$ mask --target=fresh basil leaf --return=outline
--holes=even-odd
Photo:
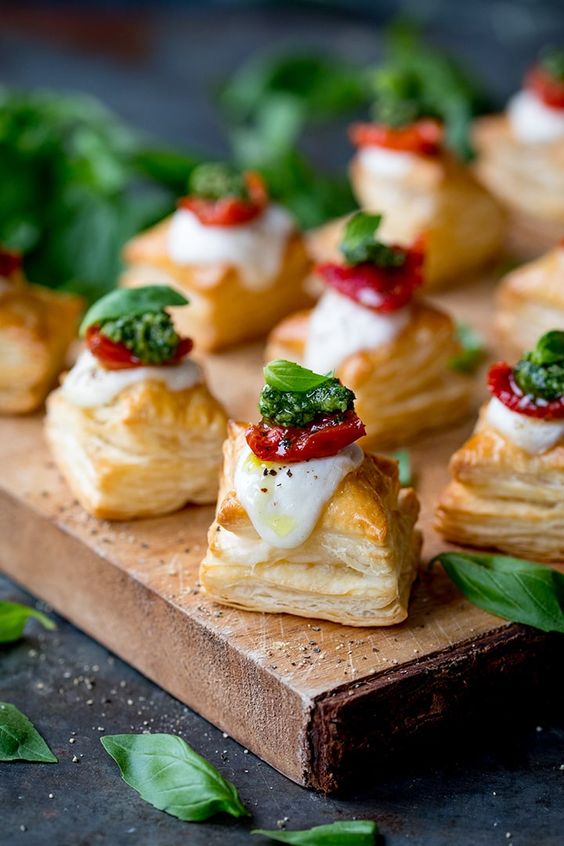
[[[378,826],[374,821],[366,820],[354,820],[350,821],[339,821],[331,824],[318,826],[305,830],[293,831],[255,829],[250,834],[263,836],[275,841],[300,846],[373,846],[378,830]]]
[[[547,632],[551,631],[564,633],[564,575],[556,570],[536,563],[508,556],[484,553],[443,552],[436,556],[430,565],[439,560],[448,575],[469,601],[486,611],[508,620],[525,624]]]
[[[58,759],[51,751],[44,740],[34,727],[30,720],[12,704],[0,701],[0,761],[8,761],[21,760],[46,763],[57,763]]]
[[[263,370],[264,378],[267,385],[279,391],[306,392],[315,388],[323,384],[333,378],[332,374],[326,375],[317,374],[310,370],[290,361],[284,360],[273,360],[266,365]]]
[[[397,248],[392,247],[377,240],[376,235],[382,219],[381,214],[372,214],[364,212],[357,212],[347,221],[340,249],[347,264],[354,265],[369,262],[381,267],[399,267],[405,262],[405,252]]]
[[[538,340],[534,348],[528,356],[529,360],[538,365],[545,365],[564,362],[564,331],[554,330],[546,333]]]
[[[12,642],[18,640],[22,635],[28,619],[32,618],[37,619],[47,630],[54,630],[56,627],[55,623],[43,613],[33,608],[17,603],[0,600],[0,643]]]
[[[240,800],[235,786],[223,778],[216,768],[198,754],[179,737],[171,734],[122,734],[101,737],[103,747],[117,763],[124,781],[136,790],[143,799],[158,809],[186,821],[201,821],[223,811],[235,817],[249,816],[248,812]]]
[[[189,301],[177,291],[165,285],[152,285],[129,289],[116,289],[99,300],[91,306],[84,317],[80,327],[81,337],[89,327],[110,320],[114,320],[124,316],[138,315],[160,311],[168,307],[187,305]]]
[[[412,483],[411,458],[408,449],[399,449],[392,453],[390,456],[398,462],[399,479],[401,487],[409,487]]]
[[[482,337],[468,324],[461,322],[457,324],[457,337],[462,351],[451,357],[448,363],[450,368],[465,373],[473,373],[478,368],[485,357],[486,353],[486,349]]]

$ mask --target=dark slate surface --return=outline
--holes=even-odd
[[[184,824],[148,806],[121,780],[98,740],[103,733],[152,730],[178,733],[236,783],[258,827],[272,827],[287,817],[287,828],[298,828],[355,816],[378,819],[387,846],[471,846],[509,843],[518,846],[561,846],[563,838],[564,721],[555,683],[531,691],[527,686],[471,730],[464,727],[414,748],[391,767],[375,760],[371,782],[346,800],[326,799],[295,786],[61,619],[56,633],[44,633],[34,621],[21,643],[0,649],[0,699],[15,703],[33,720],[60,759],[60,765],[6,764],[0,766],[0,846],[94,846],[98,844],[229,846],[251,842],[249,825],[222,819],[199,825]],[[67,9],[27,18],[7,13],[0,7],[0,82],[11,84],[85,90],[97,95],[129,121],[173,141],[220,155],[226,150],[220,124],[207,96],[213,84],[259,46],[326,45],[361,62],[376,57],[379,37],[372,26],[338,13],[310,9],[195,12],[175,10],[166,13],[127,11],[120,16],[79,18]],[[556,3],[499,2],[458,4],[443,2],[407,5],[427,9],[441,38],[478,65],[498,96],[505,96],[516,83],[528,56],[542,42],[564,36],[564,24]],[[348,151],[337,128],[310,140],[327,164],[342,165]],[[0,596],[19,601],[34,601],[7,580],[0,578]],[[394,4],[382,3],[368,10],[383,19]]]

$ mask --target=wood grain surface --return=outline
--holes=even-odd
[[[341,789],[356,761],[456,709],[464,693],[500,678],[500,667],[519,667],[524,653],[543,637],[488,615],[465,601],[440,570],[422,573],[414,587],[408,621],[396,627],[364,630],[284,615],[263,615],[222,607],[210,601],[199,589],[197,575],[213,510],[209,507],[193,507],[163,518],[111,524],[93,519],[73,499],[51,460],[43,440],[41,416],[0,420],[0,565],[5,572],[138,669],[295,781],[325,791]],[[433,505],[447,478],[448,457],[472,429],[472,419],[465,426],[433,435],[411,450],[416,485],[423,503],[421,522],[425,538],[424,561],[446,546],[431,528]],[[235,418],[252,417],[261,378],[259,345],[209,357],[205,362],[212,386]],[[492,277],[440,296],[441,304],[486,333],[491,313]]]

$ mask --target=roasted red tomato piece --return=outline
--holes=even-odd
[[[531,417],[547,420],[564,419],[564,398],[552,400],[546,400],[523,393],[514,380],[512,368],[505,362],[498,362],[491,366],[488,376],[488,387],[491,393],[501,402],[512,411]]]
[[[263,212],[268,200],[268,195],[263,179],[257,172],[249,171],[244,174],[249,196],[248,200],[228,196],[217,200],[212,200],[192,195],[182,198],[179,202],[179,207],[192,211],[203,225],[231,227],[249,222],[257,217]]]
[[[314,420],[308,427],[285,427],[263,421],[249,427],[246,433],[247,443],[255,455],[263,461],[286,462],[295,462],[334,455],[366,434],[364,424],[352,409],[342,414],[326,415]]]
[[[101,363],[107,370],[115,370],[128,369],[148,365],[133,354],[124,344],[112,341],[101,332],[99,326],[90,326],[86,332],[86,343],[89,350]],[[164,366],[176,364],[193,349],[193,341],[189,338],[182,338],[179,343],[172,358],[158,366]]]
[[[398,151],[430,156],[436,155],[441,151],[444,133],[442,124],[436,120],[424,119],[403,127],[394,128],[381,123],[355,123],[350,127],[349,134],[352,143],[358,148],[376,146]]]

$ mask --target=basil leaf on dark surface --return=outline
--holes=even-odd
[[[264,378],[267,385],[280,391],[302,392],[306,392],[319,386],[333,379],[332,375],[324,375],[318,374],[293,362],[285,360],[273,360],[266,365],[263,370]]]
[[[103,747],[117,763],[124,781],[136,790],[143,799],[156,808],[185,821],[202,821],[222,811],[236,817],[249,816],[248,812],[242,803],[233,784],[223,778],[216,768],[197,753],[180,737],[169,734],[123,734],[101,737]]]
[[[33,608],[17,603],[0,600],[0,643],[6,643],[15,641],[19,639],[23,633],[27,621],[31,618],[37,619],[47,630],[55,630],[56,625],[51,619],[41,612]]]
[[[161,311],[167,307],[187,305],[189,301],[180,293],[165,285],[153,285],[130,289],[116,289],[102,298],[92,305],[85,315],[80,327],[80,332],[82,336],[89,327],[110,320],[115,320],[123,316],[132,316]]]
[[[484,553],[443,552],[436,556],[429,565],[439,561],[448,575],[469,601],[486,611],[513,622],[523,623],[547,632],[564,632],[564,575],[554,569],[537,563],[508,556]]]
[[[373,846],[378,830],[377,824],[373,821],[367,820],[354,820],[350,821],[339,821],[331,824],[318,826],[306,830],[296,831],[272,830],[257,829],[250,832],[254,835],[260,835],[275,841],[300,846]]]
[[[457,337],[462,349],[457,354],[451,357],[448,363],[450,368],[465,373],[473,373],[479,366],[485,357],[486,351],[482,337],[468,324],[462,322],[457,324]]]
[[[12,704],[0,701],[0,761],[12,761],[19,760],[46,763],[57,763],[58,761],[29,719]]]

